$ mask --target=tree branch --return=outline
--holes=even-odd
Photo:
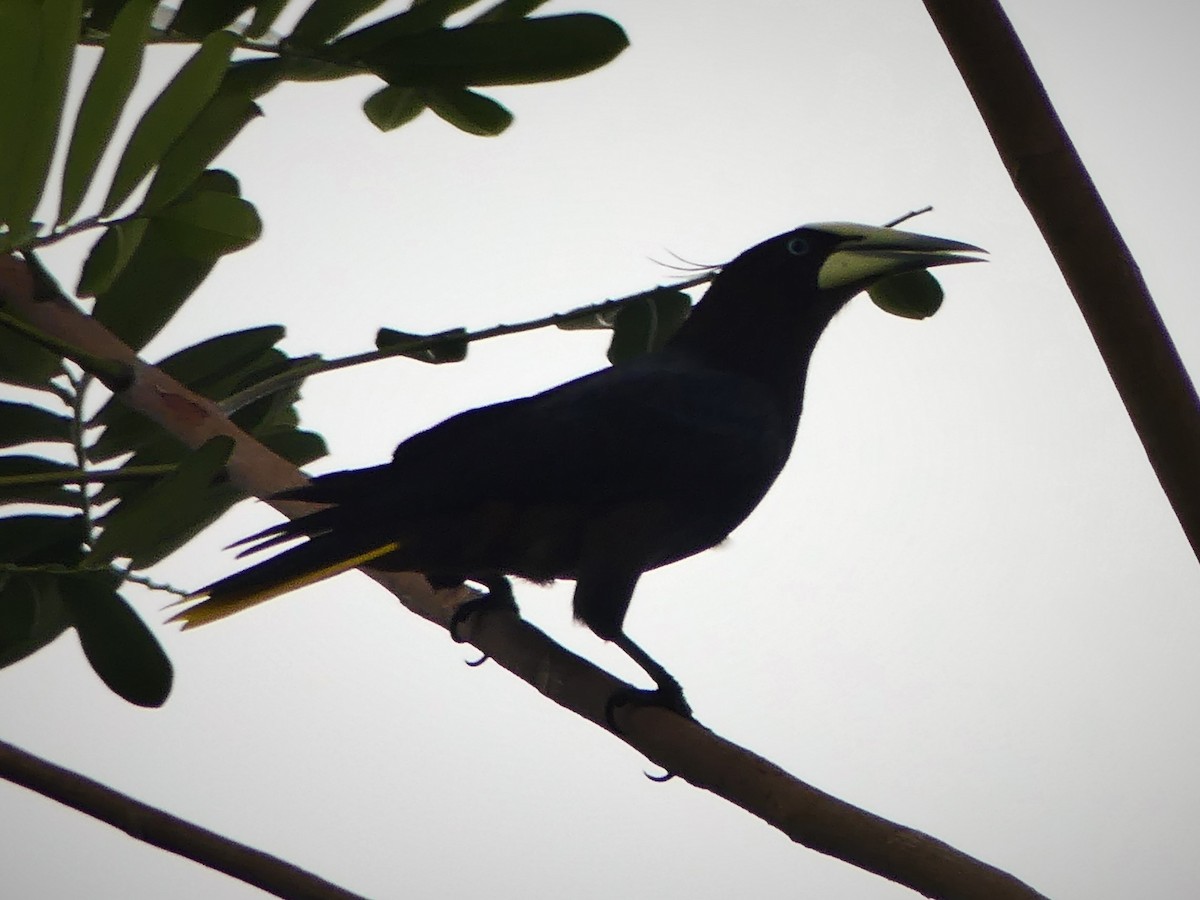
[[[1084,316],[1158,478],[1194,550],[1200,556],[1200,401],[1128,248],[1117,229],[1051,103],[1015,31],[997,0],[925,0],[926,6],[977,105],[1016,188],[1046,240]]]
[[[142,841],[196,861],[281,897],[311,900],[364,900],[362,898],[274,856],[236,842],[159,810],[99,783],[0,741],[0,777],[53,799],[113,826]]]
[[[1004,873],[919,832],[888,821],[813,788],[764,759],[724,739],[697,722],[662,709],[631,706],[617,710],[618,737],[669,772],[726,799],[769,823],[797,842],[937,898],[948,900],[1034,900],[1043,896]],[[132,385],[118,396],[193,448],[216,434],[232,435],[237,443],[229,464],[230,477],[243,491],[264,498],[305,481],[301,472],[236,428],[211,401],[196,395],[141,359],[63,295],[34,300],[28,270],[13,258],[0,258],[0,298],[36,327],[91,352],[128,364],[135,375]],[[606,729],[605,707],[614,690],[628,685],[553,642],[545,634],[509,611],[490,611],[471,616],[457,630],[492,659],[560,705]],[[456,607],[472,593],[465,589],[435,591],[416,573],[389,573],[363,569],[415,613],[446,628]],[[186,855],[220,869],[211,852],[212,835],[201,848],[190,846]],[[286,515],[297,515],[315,508],[312,504],[270,501]]]

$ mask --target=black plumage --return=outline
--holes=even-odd
[[[640,573],[686,558],[719,543],[754,509],[779,474],[791,451],[801,411],[806,373],[817,338],[850,298],[883,276],[967,260],[971,245],[869,226],[838,224],[798,228],[752,247],[723,268],[686,322],[661,350],[527,397],[464,412],[402,442],[386,465],[325,475],[281,496],[331,505],[248,538],[251,552],[301,537],[308,540],[193,594],[200,602],[175,616],[187,626],[203,624],[357,565],[426,573],[435,587],[474,581],[495,586],[506,575],[541,582],[575,579],[574,614],[598,635],[617,644],[657,682],[659,702],[687,711],[678,683],[622,631],[623,621]]]

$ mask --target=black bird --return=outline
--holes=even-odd
[[[779,474],[791,450],[800,417],[806,374],[815,343],[831,319],[853,296],[885,276],[971,260],[972,245],[885,228],[838,223],[805,226],[762,242],[723,267],[684,324],[662,349],[528,397],[466,411],[402,442],[388,465],[326,474],[279,496],[331,505],[316,512],[275,526],[241,541],[253,552],[304,536],[307,541],[192,594],[197,603],[174,616],[188,627],[205,624],[326,577],[366,564],[387,570],[424,572],[436,588],[474,581],[511,603],[507,575],[538,582],[575,579],[574,615],[600,637],[616,644],[657,683],[653,701],[688,713],[679,682],[625,634],[622,624],[640,574],[718,545],[750,514]]]

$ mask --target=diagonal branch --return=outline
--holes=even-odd
[[[698,722],[658,708],[621,707],[617,713],[618,737],[667,771],[752,813],[799,843],[900,883],[931,897],[949,900],[1037,900],[1043,896],[1018,880],[931,837],[879,817],[818,790],[748,750],[725,740]],[[0,299],[38,328],[86,350],[128,365],[134,374],[132,385],[118,396],[193,448],[216,434],[232,435],[237,443],[229,464],[230,478],[244,491],[264,498],[305,480],[297,469],[237,429],[210,400],[197,396],[147,363],[63,295],[34,300],[28,271],[12,257],[0,257]],[[565,649],[510,611],[473,614],[456,630],[488,656],[563,707],[607,730],[605,707],[614,690],[629,686]],[[456,607],[471,594],[464,590],[432,591],[422,575],[384,572],[364,570],[415,613],[446,628]],[[214,849],[189,845],[187,855],[224,872]],[[311,504],[272,501],[283,514],[297,515],[315,508]],[[43,791],[59,800],[70,784]],[[254,867],[275,865],[268,857]]]
[[[1197,556],[1200,552],[1200,402],[1131,253],[1112,220],[998,0],[925,0],[926,6],[977,105],[1014,184],[1046,240],[1084,316],[1158,478]]]
[[[142,841],[189,858],[281,897],[311,900],[358,900],[362,898],[278,858],[234,841],[157,809],[90,779],[53,764],[0,740],[0,777],[49,797],[113,826]]]

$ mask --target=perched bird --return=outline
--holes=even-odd
[[[389,464],[323,475],[281,497],[331,505],[309,515],[271,527],[242,541],[253,552],[303,537],[306,541],[196,592],[188,599],[201,601],[174,616],[187,627],[206,624],[323,578],[363,565],[425,574],[436,588],[474,582],[487,587],[495,600],[510,602],[508,575],[537,582],[575,579],[573,614],[596,634],[623,649],[658,685],[650,699],[686,714],[689,710],[678,682],[623,631],[623,622],[640,574],[690,556],[722,542],[758,504],[788,459],[800,417],[807,369],[816,342],[830,320],[853,296],[884,277],[935,266],[974,261],[972,245],[885,228],[838,223],[806,226],[765,240],[723,267],[689,317],[661,349],[530,396],[463,412],[399,444]]]

